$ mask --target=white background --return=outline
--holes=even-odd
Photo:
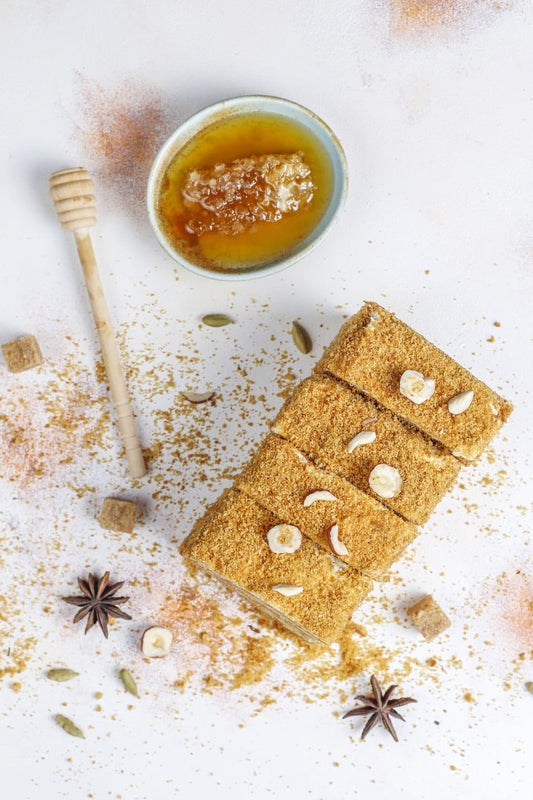
[[[533,268],[531,143],[533,139],[531,4],[454,1],[443,23],[427,24],[411,16],[402,34],[391,24],[389,3],[334,0],[83,2],[42,1],[2,3],[2,272],[0,332],[2,343],[26,332],[37,335],[47,361],[41,369],[15,378],[0,370],[0,400],[9,415],[9,400],[35,385],[47,392],[53,369],[73,356],[95,394],[106,392],[93,376],[97,345],[72,244],[55,219],[46,193],[49,172],[81,163],[94,173],[100,221],[93,238],[127,367],[146,352],[156,372],[173,368],[172,353],[180,353],[175,383],[192,378],[182,359],[194,356],[195,388],[222,383],[235,404],[206,410],[212,417],[206,434],[225,457],[207,465],[208,483],[195,482],[194,460],[179,462],[164,451],[167,473],[182,476],[165,504],[153,500],[153,476],[131,488],[113,426],[96,460],[80,450],[67,468],[28,481],[9,471],[9,447],[4,439],[0,485],[0,595],[6,599],[0,618],[0,669],[10,666],[10,652],[21,643],[29,662],[21,673],[0,680],[0,755],[3,796],[17,798],[290,798],[480,798],[530,797],[533,774],[530,743],[533,700],[523,682],[533,680],[529,527],[531,516],[531,409]],[[107,642],[94,630],[85,638],[57,597],[74,591],[75,576],[111,568],[115,577],[177,584],[184,574],[175,546],[227,479],[222,466],[236,470],[281,403],[274,380],[282,362],[303,378],[343,318],[367,299],[380,301],[514,402],[516,411],[495,444],[438,508],[419,540],[357,615],[383,652],[391,651],[387,675],[370,663],[342,685],[308,689],[297,682],[258,714],[243,692],[205,693],[193,681],[180,694],[173,686],[179,661],[145,665],[138,652],[138,633],[157,613],[140,591],[130,587],[132,623],[116,623]],[[117,177],[89,137],[99,92],[112,120],[115,100],[132,109],[149,94],[163,111],[154,145],[190,114],[211,102],[241,94],[278,94],[310,107],[332,127],[346,149],[351,188],[343,215],[324,242],[298,265],[272,278],[229,285],[188,275],[164,254],[129,194],[140,188],[123,173]],[[418,698],[398,724],[399,744],[378,728],[361,744],[359,724],[339,721],[355,694],[367,692],[370,672],[392,681],[396,661],[415,665],[401,674],[400,691]],[[94,518],[103,496],[114,493],[137,498],[145,511],[133,546],[127,548],[101,530]],[[448,633],[427,646],[405,621],[405,597],[433,591],[454,622]],[[173,402],[130,384],[144,444],[154,443],[157,405]],[[238,420],[237,361],[247,364],[252,387],[267,399],[250,412],[251,434]],[[285,332],[296,317],[307,326],[316,344],[310,359],[295,353]],[[139,680],[142,695],[131,710],[116,684],[116,666],[128,665]],[[237,324],[212,336],[196,324],[211,310],[231,313]],[[45,680],[47,668],[66,664],[82,673],[76,683],[57,685]],[[85,730],[86,740],[71,739],[53,723],[57,712],[70,714]],[[96,714],[94,692],[101,690],[103,711]],[[431,656],[439,661],[432,673],[424,664]],[[89,496],[76,491],[88,483],[95,489]],[[144,165],[132,165],[132,174],[143,176]],[[135,373],[150,382],[146,365]]]

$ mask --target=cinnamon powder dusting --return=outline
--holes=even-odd
[[[144,201],[148,177],[152,162],[160,146],[176,125],[176,120],[155,89],[138,80],[129,80],[113,88],[105,87],[78,72],[76,73],[80,97],[80,121],[76,124],[75,135],[81,144],[88,168],[103,185],[110,189],[115,200],[128,212],[137,217],[145,214]]]
[[[503,574],[499,576],[498,583],[504,594],[504,604],[503,617],[507,623],[511,632],[520,646],[531,650],[533,655],[533,579],[519,569],[513,575]]]
[[[491,15],[510,8],[513,0],[391,0],[390,5],[389,30],[393,38],[419,39],[430,37],[434,37],[447,32],[460,30],[472,22],[477,15]]]

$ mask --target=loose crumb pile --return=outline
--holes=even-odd
[[[176,550],[205,504],[219,492],[221,482],[231,479],[263,434],[296,379],[298,355],[293,350],[287,325],[287,348],[274,339],[272,354],[234,352],[228,359],[230,374],[212,376],[221,382],[212,401],[196,406],[182,397],[178,390],[195,385],[202,361],[194,355],[197,327],[184,325],[182,346],[161,351],[146,340],[141,351],[134,351],[128,330],[119,335],[127,378],[134,391],[134,405],[151,422],[143,436],[150,473],[128,496],[139,501],[139,517],[132,535],[101,530],[98,519],[104,497],[118,492],[124,467],[102,362],[92,363],[83,343],[69,339],[62,354],[48,354],[43,366],[20,377],[0,372],[0,469],[5,488],[17,497],[17,510],[9,516],[0,511],[2,553],[0,563],[5,576],[0,597],[0,677],[19,675],[38,655],[37,640],[32,634],[36,617],[50,634],[76,636],[67,607],[62,609],[58,597],[72,592],[76,577],[94,569],[94,552],[113,552],[113,578],[128,580],[131,599],[128,610],[140,624],[156,622],[173,630],[175,646],[165,661],[173,671],[162,683],[152,668],[149,675],[154,689],[219,694],[247,692],[260,709],[283,697],[300,693],[308,699],[353,689],[342,685],[364,671],[375,670],[387,674],[392,655],[376,645],[353,624],[333,649],[306,645],[274,623],[260,617],[247,603],[204,574],[189,572]],[[258,382],[256,370],[263,368],[264,358],[272,358],[268,387]],[[239,442],[238,461],[228,441]],[[128,658],[137,661],[140,655],[135,647]],[[271,325],[267,308],[261,325]],[[118,636],[114,622],[110,636]]]
[[[14,511],[0,510],[0,564],[4,579],[0,593],[0,677],[24,687],[24,670],[41,662],[47,667],[55,665],[47,644],[34,636],[36,619],[51,640],[68,638],[71,649],[82,633],[71,624],[72,612],[58,601],[61,595],[73,593],[77,575],[112,566],[114,580],[125,580],[132,623],[120,621],[111,625],[110,638],[147,692],[166,698],[177,693],[210,695],[225,705],[248,699],[255,714],[287,698],[324,703],[340,712],[366,684],[370,673],[408,690],[421,683],[442,687],[452,673],[463,672],[466,658],[481,670],[489,648],[466,645],[469,635],[460,617],[451,613],[459,655],[443,656],[438,641],[425,656],[407,632],[408,624],[396,600],[409,584],[394,571],[386,585],[361,607],[337,644],[330,648],[306,644],[261,616],[244,601],[200,571],[191,573],[178,555],[178,547],[204,509],[233,478],[268,430],[268,426],[300,375],[310,372],[309,358],[297,353],[290,338],[290,321],[281,321],[267,306],[253,308],[258,341],[243,343],[237,323],[214,332],[197,322],[179,322],[179,344],[166,334],[166,315],[153,298],[151,321],[157,324],[162,341],[155,342],[135,319],[119,333],[120,348],[149,468],[148,476],[133,486],[124,478],[125,468],[102,362],[94,363],[85,343],[68,338],[63,353],[47,353],[44,365],[19,377],[0,371],[0,490],[16,500]],[[524,576],[507,572],[495,586],[488,585],[483,601],[472,599],[473,619],[493,614],[492,627],[515,642],[507,666],[506,688],[513,689],[532,653],[530,604],[532,588]],[[470,487],[476,485],[488,496],[504,490],[513,466],[490,448],[480,468],[473,467],[453,492],[467,512],[470,535],[501,535],[505,512],[490,518],[470,500]],[[101,531],[98,520],[103,499],[110,494],[139,502],[139,513],[132,535]],[[175,636],[170,654],[156,663],[143,659],[138,643],[142,630],[152,624],[165,625]],[[181,396],[181,389],[216,390],[213,399],[196,407]],[[388,626],[387,647],[381,640],[382,625]],[[406,569],[414,561],[407,550]]]
[[[157,345],[144,335],[141,346],[135,345],[137,321],[120,332],[119,341],[149,467],[148,477],[128,490],[127,498],[139,501],[139,515],[132,535],[101,531],[98,520],[104,496],[122,494],[124,464],[102,363],[93,363],[84,343],[70,339],[61,355],[48,354],[44,365],[20,377],[0,372],[0,469],[5,490],[16,497],[18,512],[0,512],[1,565],[4,577],[0,599],[0,678],[19,676],[40,655],[32,621],[36,614],[50,635],[76,637],[69,612],[58,605],[58,596],[72,592],[76,577],[95,567],[95,554],[104,569],[112,558],[115,579],[126,579],[133,622],[112,624],[111,637],[120,643],[131,626],[165,625],[174,633],[174,643],[163,670],[144,660],[131,635],[122,646],[124,662],[136,665],[144,686],[153,693],[207,693],[228,702],[232,696],[249,698],[256,714],[273,703],[295,696],[310,702],[324,700],[339,709],[373,672],[384,682],[421,681],[440,684],[451,670],[463,670],[463,659],[440,657],[437,645],[427,658],[419,658],[401,628],[406,624],[391,600],[404,582],[394,574],[381,597],[372,599],[332,648],[306,644],[256,613],[246,602],[200,571],[189,572],[176,550],[204,508],[229,483],[267,431],[268,426],[304,368],[290,340],[290,330],[264,306],[254,312],[264,345],[243,350],[238,329],[229,326],[215,335],[199,323],[180,323],[180,344]],[[512,582],[505,575],[475,612],[480,615],[496,601],[504,605],[501,621],[517,640],[516,662],[510,665],[509,683],[531,652],[531,588],[525,576],[514,575]],[[481,474],[472,471],[456,490],[476,525],[479,513],[469,500],[469,480],[489,494],[505,486],[510,468],[490,451]],[[213,399],[196,407],[180,395],[180,389],[204,390],[207,377],[216,391]],[[396,645],[384,647],[379,638],[380,625],[386,620],[396,626]],[[224,352],[217,368],[202,356],[201,339],[209,336],[214,354]],[[153,316],[165,331],[165,316],[154,301]],[[498,529],[498,520],[484,521],[484,527]]]
[[[199,570],[185,571],[177,589],[169,591],[169,579],[164,573],[152,579],[138,591],[141,608],[148,618],[151,614],[172,631],[177,645],[166,659],[175,675],[174,685],[182,691],[191,690],[223,695],[245,687],[255,687],[253,699],[268,705],[290,695],[310,700],[338,696],[345,699],[355,677],[375,670],[391,680],[391,662],[395,661],[394,670],[395,678],[408,676],[417,662],[407,654],[399,659],[399,654],[374,643],[363,628],[351,621],[338,643],[330,647],[306,643],[273,621],[262,617],[242,599]]]

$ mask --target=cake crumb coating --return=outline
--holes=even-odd
[[[190,535],[179,549],[184,557],[219,577],[249,600],[263,612],[274,618],[305,639],[330,644],[338,638],[348,623],[355,609],[371,590],[372,581],[338,560],[304,536],[297,552],[280,554],[271,552],[267,540],[267,532],[282,521],[242,492],[229,488],[215,502],[195,525]],[[272,588],[280,583],[303,588],[300,593],[291,597],[284,596]]]
[[[334,552],[329,535],[333,525],[338,525],[338,537],[348,551],[348,555],[338,555],[341,559],[363,573],[375,579],[383,578],[387,570],[417,535],[417,528],[343,479],[316,467],[288,442],[272,433],[265,441],[235,481],[235,487],[252,497],[265,508],[288,524],[293,524],[329,553]],[[320,499],[305,507],[304,501],[318,491],[328,491],[336,500]]]
[[[371,400],[355,392],[344,383],[327,375],[319,375],[302,382],[287,401],[274,422],[272,430],[289,441],[321,467],[348,480],[360,490],[381,501],[416,525],[425,523],[438,503],[456,479],[461,464],[449,451]],[[381,462],[397,469],[402,479],[402,489],[396,497],[385,500],[377,495],[369,486],[369,476],[373,468]],[[349,444],[361,432],[375,433],[373,441],[356,446],[350,453]]]
[[[329,373],[369,396],[447,447],[454,455],[467,461],[475,460],[511,414],[512,405],[438,348],[391,313],[374,302],[367,302],[358,313],[345,323],[318,363],[315,371]],[[417,371],[426,378],[435,381],[434,394],[418,405],[400,393],[400,379],[407,370]],[[473,401],[463,413],[453,414],[447,404],[459,395],[473,391]]]

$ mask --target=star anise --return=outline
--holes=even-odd
[[[87,580],[78,578],[78,584],[83,594],[82,596],[70,596],[61,598],[67,603],[80,607],[80,611],[75,616],[72,622],[76,623],[87,616],[86,634],[94,624],[98,623],[106,638],[108,638],[108,617],[119,617],[125,619],[133,619],[117,607],[128,601],[129,597],[114,597],[115,593],[122,587],[124,581],[109,585],[109,572],[106,572],[103,577],[99,578],[90,573]]]
[[[383,693],[374,675],[372,675],[370,681],[374,697],[358,695],[355,700],[364,702],[365,706],[357,707],[344,714],[343,719],[348,717],[371,714],[361,734],[361,739],[364,739],[367,734],[378,722],[382,722],[387,731],[389,732],[395,741],[399,741],[390,717],[394,717],[404,721],[404,719],[395,709],[409,703],[417,702],[415,699],[408,697],[391,700],[391,694],[397,688],[396,685],[392,685]]]

